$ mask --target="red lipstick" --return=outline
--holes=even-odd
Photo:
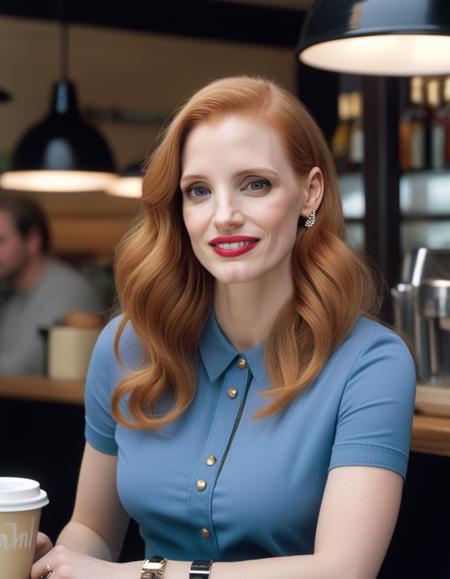
[[[260,238],[238,235],[240,236],[227,236],[217,237],[209,241],[209,244],[217,254],[223,257],[236,257],[251,251],[257,244]]]

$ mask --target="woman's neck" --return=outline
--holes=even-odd
[[[266,337],[272,322],[281,309],[293,294],[293,284],[284,282],[274,287],[273,284],[268,285],[253,282],[227,285],[216,283],[214,303],[216,317],[221,329],[230,341],[239,351],[243,352],[257,345]]]

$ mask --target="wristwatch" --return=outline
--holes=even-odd
[[[209,577],[213,561],[197,560],[192,562],[189,573],[189,579],[205,579]]]
[[[162,557],[158,556],[154,556],[149,560],[145,560],[142,567],[141,574],[141,579],[162,579],[163,577],[164,569],[167,561]]]

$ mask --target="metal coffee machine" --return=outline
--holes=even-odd
[[[436,250],[421,248],[406,256],[402,267],[402,280],[392,291],[394,309],[395,325],[404,331],[414,347],[417,357],[419,378],[421,382],[435,385],[450,386],[450,250]]]

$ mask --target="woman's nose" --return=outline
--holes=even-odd
[[[230,195],[225,197],[216,199],[215,213],[213,221],[215,226],[219,229],[225,229],[242,225],[244,219],[243,215],[238,206],[238,203]]]

